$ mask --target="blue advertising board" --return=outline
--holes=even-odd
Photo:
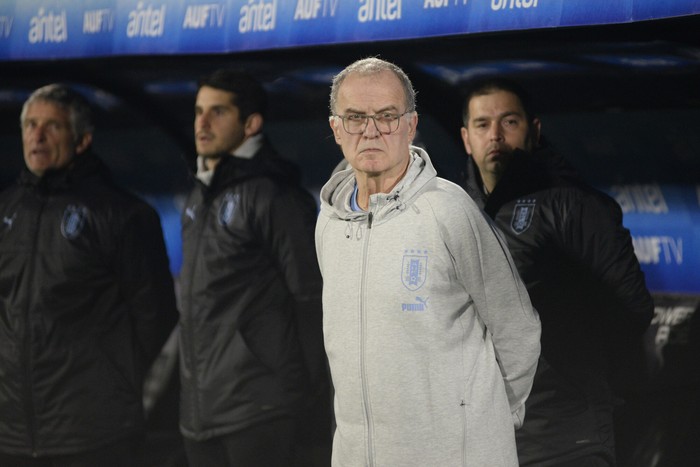
[[[0,60],[79,58],[115,55],[221,53],[378,40],[395,40],[437,36],[528,29],[618,23],[696,14],[700,13],[700,0],[676,0],[669,2],[653,0],[446,0],[230,0],[1,0],[0,5]]]
[[[653,291],[660,291],[696,294],[700,293],[700,281],[697,276],[700,269],[700,202],[700,185],[674,185],[640,184],[613,186],[604,190],[615,199],[622,208],[624,224],[631,232],[635,253],[645,274],[648,288]]]

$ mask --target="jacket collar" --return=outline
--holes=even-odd
[[[579,182],[578,176],[573,168],[560,156],[553,151],[548,145],[530,152],[516,150],[510,163],[492,192],[487,196],[483,189],[483,183],[477,166],[472,157],[468,158],[466,174],[463,186],[467,192],[487,214],[493,218],[502,205],[516,198],[554,186]]]
[[[42,192],[52,192],[65,190],[76,183],[89,177],[99,174],[107,178],[111,178],[109,171],[102,161],[94,154],[89,151],[75,156],[69,165],[59,169],[46,171],[41,177],[34,174],[25,167],[20,173],[18,181],[20,185],[31,187]]]
[[[223,156],[215,168],[210,184],[204,188],[207,197],[214,197],[231,185],[255,178],[268,177],[279,183],[299,185],[301,180],[300,169],[292,162],[281,158],[267,139],[262,137],[260,146],[252,158],[233,157],[229,155]]]

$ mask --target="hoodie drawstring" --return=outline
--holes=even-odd
[[[352,238],[354,233],[356,240],[361,240],[363,236],[362,229],[361,225],[359,223],[356,230],[353,229],[353,223],[356,221],[350,220],[346,220],[345,237],[348,239]]]

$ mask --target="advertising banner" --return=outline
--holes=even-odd
[[[630,22],[700,13],[700,0],[675,0],[669,3],[653,0],[446,0],[112,0],[3,0],[0,4],[0,60],[79,58],[117,55],[221,53],[380,40],[395,40],[461,34]]]
[[[653,291],[672,291],[678,293],[700,294],[700,284],[697,273],[700,269],[700,194],[700,185],[676,185],[642,184],[613,186],[605,190],[615,199],[622,208],[624,225],[630,230],[635,253],[645,274],[648,288]]]

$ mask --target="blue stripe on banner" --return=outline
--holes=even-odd
[[[116,55],[199,53],[219,53],[378,40],[390,40],[499,31],[630,22],[700,13],[700,0],[676,0],[669,2],[653,0],[477,0],[270,0],[5,0],[0,3],[0,60],[51,58],[71,58]]]

